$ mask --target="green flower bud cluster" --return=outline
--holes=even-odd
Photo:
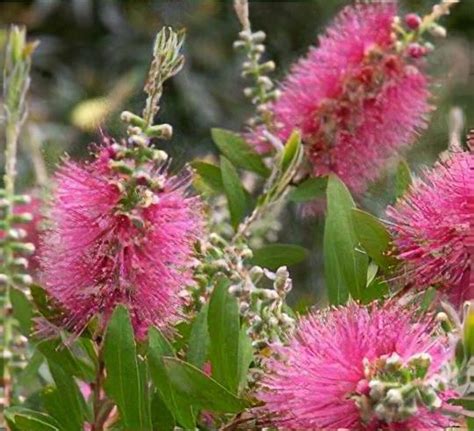
[[[244,95],[251,100],[251,103],[256,106],[257,116],[250,119],[248,123],[250,127],[254,127],[261,123],[270,126],[272,121],[272,115],[268,105],[280,96],[280,91],[274,88],[274,83],[267,75],[275,70],[275,63],[272,61],[262,61],[262,57],[265,51],[265,46],[263,43],[266,37],[263,31],[252,32],[249,28],[239,32],[239,39],[234,44],[234,48],[245,52],[247,59],[243,64],[242,78],[252,78],[254,84],[244,89]]]
[[[428,372],[432,362],[431,356],[426,353],[415,354],[405,362],[398,354],[394,353],[387,357],[382,357],[373,363],[366,361],[364,365],[365,376],[368,387],[368,394],[353,396],[365,422],[369,423],[375,418],[386,423],[402,422],[417,414],[419,407],[425,407],[431,411],[442,408],[442,401],[439,394],[446,389],[445,379],[440,375],[428,376]]]
[[[230,281],[229,292],[238,299],[240,313],[248,328],[248,333],[256,350],[261,352],[271,343],[284,341],[294,328],[295,322],[285,308],[285,300],[292,287],[292,282],[286,267],[281,267],[275,272],[248,263],[253,254],[247,243],[242,241],[235,244],[226,240],[217,233],[211,233],[205,250],[198,250],[205,258],[197,269],[195,279],[198,287],[191,293],[194,300],[204,304],[212,288],[212,279],[218,274],[224,274]]]
[[[154,148],[147,143],[139,143],[136,141],[130,141],[121,143],[115,142],[111,143],[109,147],[112,152],[109,162],[109,167],[116,175],[112,182],[120,191],[122,196],[119,202],[118,211],[133,218],[133,210],[139,208],[144,208],[156,202],[157,198],[156,192],[162,190],[165,184],[166,179],[164,174],[159,174],[168,159],[168,155],[164,151]],[[135,220],[140,225],[140,219]]]
[[[35,247],[33,244],[24,242],[26,235],[26,231],[16,225],[27,223],[32,220],[32,214],[28,213],[23,213],[17,214],[13,213],[13,208],[15,204],[28,204],[32,199],[26,195],[15,195],[12,202],[6,198],[4,189],[0,191],[0,285],[4,286],[9,285],[19,288],[23,288],[29,286],[32,282],[31,276],[27,273],[28,261],[25,257],[34,253]]]
[[[144,89],[148,96],[142,116],[137,115],[127,111],[122,112],[121,119],[127,125],[128,142],[132,146],[148,147],[151,139],[155,138],[168,140],[172,138],[173,130],[172,126],[168,124],[164,124],[154,125],[154,118],[157,114],[159,110],[159,104],[163,91],[163,86],[164,82],[174,76],[182,69],[184,62],[184,57],[180,51],[184,42],[184,32],[176,32],[170,28],[164,27],[157,35],[154,45],[153,52],[153,58]]]
[[[392,39],[394,40],[397,53],[404,53],[413,58],[420,58],[433,51],[434,47],[432,43],[426,40],[426,33],[430,34],[433,38],[444,38],[447,34],[446,28],[440,25],[437,21],[444,16],[450,14],[450,8],[458,2],[454,1],[443,1],[438,4],[433,6],[431,13],[423,17],[417,15],[412,13],[405,16],[403,20],[399,17],[395,17],[392,27],[393,27]]]

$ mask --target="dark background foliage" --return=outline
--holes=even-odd
[[[178,166],[195,157],[202,157],[215,152],[208,129],[217,126],[240,131],[245,119],[253,113],[242,95],[243,81],[240,77],[241,56],[233,51],[232,44],[239,29],[230,1],[194,0],[171,1],[111,0],[38,0],[34,1],[1,1],[0,6],[0,46],[4,44],[9,23],[27,24],[31,37],[41,40],[41,44],[35,56],[30,104],[29,135],[24,137],[19,166],[21,188],[29,188],[34,180],[28,140],[35,139],[41,141],[48,168],[52,172],[64,150],[73,157],[87,157],[89,143],[99,138],[92,122],[100,121],[104,131],[117,137],[124,131],[116,115],[124,108],[139,112],[143,104],[142,82],[148,67],[154,34],[164,25],[185,28],[187,33],[185,70],[167,84],[159,120],[173,124],[175,131],[174,140],[164,145]],[[427,131],[407,156],[411,168],[418,172],[421,166],[432,164],[439,152],[446,150],[448,131],[448,113],[452,106],[459,106],[464,110],[467,128],[474,124],[474,78],[473,73],[474,1],[462,0],[444,22],[448,29],[448,38],[437,45],[439,50],[429,59],[433,78],[433,104],[436,108]],[[279,79],[283,77],[294,60],[305,53],[309,45],[317,42],[317,36],[333,17],[349,0],[288,1],[251,1],[252,27],[267,32],[268,57],[274,59],[279,67],[275,75]],[[284,213],[284,228],[280,235],[282,241],[303,244],[313,251],[306,262],[293,269],[298,301],[302,304],[325,301],[320,296],[322,270],[320,260],[321,220],[301,219],[298,208],[292,207]],[[393,169],[388,169],[387,176],[369,190],[361,205],[381,213],[386,204],[393,201]],[[436,2],[432,0],[401,0],[401,10],[426,14]]]

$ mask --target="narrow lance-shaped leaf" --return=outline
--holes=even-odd
[[[294,131],[290,136],[283,149],[280,164],[280,168],[283,173],[289,170],[296,161],[299,153],[301,149],[301,137],[299,132]]]
[[[207,321],[208,315],[207,303],[201,310],[194,320],[191,330],[191,333],[189,339],[189,345],[187,355],[187,359],[190,363],[201,369],[207,359],[209,346],[209,337]]]
[[[216,381],[208,376],[203,372],[192,365],[185,362],[177,358],[163,358],[168,376],[173,386],[181,395],[200,408],[216,412],[229,413],[237,413],[245,409],[247,405],[243,400],[239,399]]]
[[[383,223],[379,219],[368,213],[358,209],[352,209],[352,215],[357,238],[364,249],[371,258],[382,268],[386,269],[393,265],[397,262],[395,258],[391,257],[389,254],[392,239],[390,234]]]
[[[247,381],[249,368],[253,360],[253,350],[252,341],[247,333],[248,328],[244,325],[242,325],[239,335],[239,349],[238,372],[238,393],[241,394],[245,389]]]
[[[240,321],[238,306],[236,299],[228,292],[229,283],[227,279],[223,277],[219,277],[216,281],[213,293],[210,300],[208,314],[208,325],[210,340],[210,356],[212,367],[212,374],[215,379],[233,393],[237,393],[239,385],[239,343]]]
[[[395,182],[395,194],[397,199],[403,196],[407,191],[412,183],[412,179],[410,169],[406,161],[405,160],[401,160],[397,168]]]
[[[299,263],[305,259],[308,254],[308,250],[300,246],[292,244],[269,244],[253,251],[253,256],[251,260],[252,264],[261,266],[270,269],[276,269],[282,266],[287,266]]]
[[[195,420],[193,411],[190,402],[175,392],[169,380],[163,361],[164,356],[173,357],[175,355],[171,345],[165,337],[155,328],[150,328],[149,333],[149,345],[147,357],[152,380],[159,393],[161,399],[175,419],[184,429],[195,429]]]
[[[12,303],[13,313],[14,318],[19,322],[19,326],[21,331],[23,335],[28,336],[30,332],[32,321],[33,314],[33,310],[31,302],[30,302],[22,291],[13,288],[10,292],[10,298]]]
[[[143,386],[139,366],[133,329],[127,310],[122,306],[118,306],[110,319],[104,341],[104,360],[107,373],[105,388],[109,396],[116,402],[120,412],[120,416],[124,427],[130,430],[142,430],[151,428],[151,423],[149,407],[146,402],[147,396],[145,392],[147,388]]]
[[[49,367],[55,383],[56,389],[48,390],[44,393],[45,405],[48,412],[62,425],[64,429],[82,431],[84,422],[90,418],[85,401],[77,385],[72,376],[68,374],[60,367],[54,363],[49,363]]]
[[[212,190],[217,193],[225,193],[221,172],[220,168],[218,166],[198,160],[191,163],[191,165],[195,170],[199,178]]]
[[[241,181],[237,172],[233,165],[225,157],[221,157],[221,169],[222,179],[228,203],[232,224],[235,229],[244,218],[247,206],[247,202],[245,192],[242,186]]]
[[[62,431],[61,425],[52,417],[45,413],[39,412],[26,408],[18,406],[9,407],[5,412],[5,417],[9,423],[14,425],[15,429],[22,431]]]
[[[211,132],[213,140],[223,155],[228,159],[236,166],[246,170],[254,172],[264,177],[269,176],[269,170],[263,162],[261,157],[242,137],[235,133],[222,129],[214,128]]]
[[[319,177],[317,178],[310,178],[306,180],[297,186],[289,193],[288,198],[289,200],[297,203],[301,203],[311,201],[315,199],[325,198],[326,191],[327,185],[327,177]]]
[[[37,349],[47,358],[48,363],[57,365],[63,369],[65,373],[78,377],[82,380],[89,381],[93,381],[95,376],[94,366],[82,359],[77,355],[73,355],[69,347],[64,345],[60,340],[44,340],[37,344]]]
[[[331,175],[328,180],[327,195],[327,214],[324,235],[324,252],[325,276],[329,299],[332,304],[342,304],[347,301],[349,292],[354,299],[360,299],[366,284],[368,261],[367,256],[356,249],[358,242],[352,220],[352,210],[355,204],[347,188],[337,176]]]

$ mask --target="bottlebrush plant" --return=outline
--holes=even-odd
[[[240,133],[217,128],[209,132],[219,151],[219,159],[193,160],[178,170],[160,143],[174,138],[172,125],[156,123],[166,82],[182,70],[184,33],[165,26],[156,37],[145,87],[146,99],[143,113],[122,112],[123,136],[110,136],[101,128],[88,161],[80,162],[65,156],[50,180],[41,168],[38,187],[24,195],[15,190],[17,150],[26,116],[29,73],[37,42],[27,42],[25,29],[12,25],[6,47],[3,81],[3,122],[6,146],[4,183],[0,193],[0,279],[2,310],[2,382],[0,427],[11,431],[200,430],[274,429],[315,430],[411,430],[474,429],[472,377],[474,370],[473,254],[474,192],[472,136],[464,150],[459,133],[453,133],[448,153],[421,179],[413,178],[405,161],[399,163],[395,201],[382,220],[357,207],[350,193],[360,194],[415,139],[429,121],[431,81],[426,57],[436,48],[429,39],[446,35],[439,22],[455,3],[444,1],[423,18],[413,13],[399,18],[396,2],[368,2],[346,7],[304,59],[298,61],[281,84],[271,78],[276,63],[265,57],[265,32],[252,30],[247,1],[235,0],[235,11],[242,27],[234,47],[245,56],[241,74],[249,83],[243,92],[255,107],[255,114]],[[286,302],[293,285],[289,266],[304,260],[309,252],[298,244],[275,243],[280,213],[288,201],[306,205],[316,200],[317,215],[324,218],[324,256],[327,305],[299,316]]]

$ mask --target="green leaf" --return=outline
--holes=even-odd
[[[318,177],[316,178],[310,178],[306,180],[293,189],[288,195],[289,200],[297,203],[301,203],[311,201],[317,199],[324,198],[326,193],[327,183],[328,180],[327,177]]]
[[[362,295],[360,299],[363,304],[368,304],[373,301],[381,298],[389,294],[389,289],[388,285],[385,280],[376,277],[372,281],[362,292]]]
[[[104,361],[107,372],[107,377],[104,386],[108,394],[117,404],[124,427],[129,430],[142,430],[151,428],[151,422],[149,414],[149,405],[146,405],[147,388],[143,386],[142,377],[140,372],[133,330],[128,312],[121,304],[115,310],[108,324],[104,342]]]
[[[233,393],[237,393],[239,385],[239,359],[240,361],[239,344],[240,322],[238,305],[236,299],[228,291],[229,283],[227,278],[219,277],[214,284],[215,284],[214,290],[210,299],[208,314],[208,327],[210,339],[210,358],[212,366],[212,375],[216,380]]]
[[[270,269],[276,269],[282,266],[289,266],[303,261],[308,255],[308,250],[298,245],[290,244],[277,244],[272,244],[266,245],[256,250],[253,250],[253,256],[250,262],[254,265],[258,265]]]
[[[19,431],[60,431],[64,430],[58,422],[52,417],[45,413],[42,413],[18,406],[8,408],[5,412],[5,416],[8,421],[14,424]]]
[[[246,170],[254,172],[264,177],[269,176],[269,170],[263,162],[261,157],[242,137],[235,133],[223,129],[213,128],[211,132],[213,140],[223,155],[228,159],[236,166]]]
[[[427,312],[430,307],[435,300],[437,295],[437,292],[435,288],[431,287],[427,288],[429,289],[426,289],[422,297],[420,307],[423,312]]]
[[[220,168],[217,166],[206,162],[200,161],[194,161],[190,164],[196,171],[199,176],[206,185],[214,191],[218,193],[223,193],[225,192]]]
[[[152,418],[152,422],[153,430],[168,431],[172,431],[175,429],[176,423],[174,418],[172,414],[169,410],[166,405],[161,398],[157,391],[153,396],[151,406]]]
[[[412,178],[410,168],[405,160],[401,160],[397,168],[395,180],[395,194],[397,199],[403,196],[407,191],[412,183]]]
[[[201,369],[205,362],[208,356],[209,343],[210,343],[207,323],[208,309],[207,304],[205,304],[195,319],[192,326],[189,341],[189,345],[187,355],[187,361]]]
[[[243,219],[245,215],[247,207],[247,202],[245,192],[237,172],[233,165],[225,157],[221,157],[221,167],[222,179],[228,203],[232,225],[236,228]]]
[[[165,358],[163,359],[168,376],[174,388],[194,405],[206,410],[225,413],[238,413],[247,407],[246,402],[238,398],[217,382],[196,367],[177,358]]]
[[[29,357],[28,364],[17,374],[16,379],[16,384],[19,386],[30,387],[36,383],[39,369],[44,362],[44,357],[38,350],[34,350],[32,355],[33,356]]]
[[[23,292],[14,288],[10,290],[10,298],[12,303],[13,311],[13,317],[18,321],[21,332],[23,335],[28,336],[30,333],[32,321],[33,313],[32,305]]]
[[[172,346],[164,336],[155,328],[149,328],[149,345],[147,358],[151,374],[152,380],[160,395],[160,397],[177,422],[185,429],[195,429],[195,420],[193,411],[189,401],[185,398],[175,392],[170,383],[163,361],[164,356],[174,357],[174,352]]]
[[[78,346],[74,345],[75,350],[74,355],[70,348],[57,339],[53,340],[44,340],[37,344],[37,349],[45,356],[49,363],[57,365],[63,369],[67,374],[75,376],[83,380],[91,382],[95,377],[95,368],[90,362],[83,360],[80,355],[80,351]]]
[[[72,376],[68,374],[60,367],[54,363],[50,363],[49,368],[57,388],[47,388],[43,395],[47,411],[62,425],[64,429],[82,431],[84,422],[90,418],[85,401],[77,385]]]
[[[245,389],[247,381],[249,367],[253,360],[253,352],[252,341],[247,333],[247,327],[243,325],[240,330],[239,337],[239,349],[238,372],[238,393],[241,394]]]
[[[353,208],[352,213],[353,221],[356,235],[360,243],[369,256],[382,268],[387,269],[397,263],[396,259],[388,255],[391,245],[391,236],[383,223],[378,219],[369,213]]]
[[[325,277],[329,300],[333,304],[342,304],[347,301],[349,292],[354,299],[360,299],[366,286],[368,259],[366,255],[356,250],[358,242],[353,224],[352,209],[356,206],[347,188],[335,175],[329,175],[327,191],[327,214],[324,233],[324,253]]]
[[[284,147],[280,164],[280,168],[282,172],[286,172],[294,163],[298,156],[301,149],[301,138],[299,132],[294,131],[286,143]]]

